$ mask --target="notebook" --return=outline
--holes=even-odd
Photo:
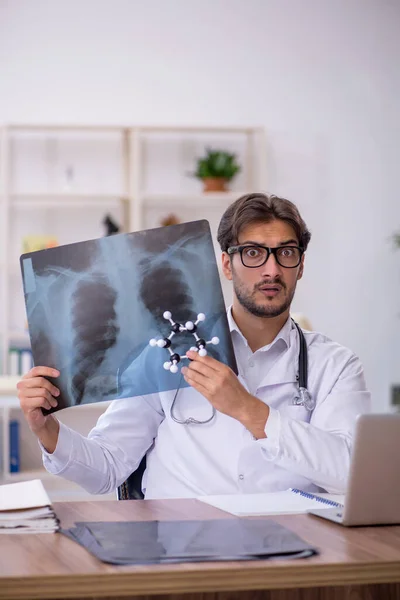
[[[50,500],[41,480],[37,479],[36,480],[26,481],[2,485],[0,487],[0,533],[52,533],[59,530],[59,521],[55,513]]]
[[[288,490],[268,493],[228,495],[215,495],[198,497],[198,500],[211,505],[219,509],[237,516],[252,516],[305,513],[314,508],[322,508],[343,507],[344,495],[322,494],[313,494],[294,488]]]

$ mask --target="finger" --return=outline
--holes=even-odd
[[[43,388],[49,391],[53,396],[57,396],[60,394],[59,389],[46,379],[43,377],[35,377],[27,379],[20,381],[17,385],[17,389],[22,390],[26,390],[32,388],[37,388],[35,389]]]
[[[197,388],[196,386],[200,386],[209,393],[211,393],[215,387],[213,380],[196,371],[187,369],[182,370],[186,382],[190,385]]]
[[[192,380],[191,382],[187,380],[186,380],[186,376],[185,379],[191,386],[209,401],[211,402],[210,398],[210,394],[209,391],[201,382]]]
[[[218,370],[223,366],[221,362],[208,355],[204,356],[200,356],[198,352],[190,350],[185,354],[191,361],[208,365],[211,369]]]
[[[29,407],[33,406],[32,399],[36,399],[38,398],[45,399],[54,406],[57,406],[58,402],[48,391],[42,388],[34,388],[27,390],[27,394],[24,394],[23,401],[24,399],[23,405]]]
[[[61,373],[56,369],[48,367],[40,366],[34,366],[28,373],[23,376],[23,379],[25,379],[43,376],[44,377],[58,377]]]
[[[38,409],[43,408],[48,410],[52,410],[50,409],[53,408],[52,404],[45,398],[38,397],[31,400],[35,400],[35,404],[31,407],[30,406],[26,412],[31,413]]]
[[[194,361],[189,363],[189,364],[186,368],[191,371],[195,371],[202,374],[207,377],[215,377],[217,374],[216,370],[209,366],[209,364],[207,363],[202,362],[198,361]]]

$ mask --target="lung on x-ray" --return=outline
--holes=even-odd
[[[32,354],[35,365],[54,367],[60,371],[60,376],[52,381],[61,391],[57,408],[47,412],[53,412],[69,406],[150,394],[187,386],[180,372],[182,366],[189,363],[184,354],[192,347],[217,359],[237,371],[216,260],[208,221],[202,220],[143,231],[116,235],[24,254],[20,258]]]

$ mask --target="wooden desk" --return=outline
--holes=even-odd
[[[347,529],[307,515],[289,515],[272,518],[294,531],[321,551],[321,555],[303,560],[283,560],[203,563],[178,565],[117,567],[101,563],[81,547],[61,534],[23,535],[0,535],[0,599],[125,598],[163,598],[187,600],[231,600],[236,597],[245,600],[340,600],[364,598],[371,600],[394,600],[400,598],[400,527],[383,527]],[[228,514],[195,500],[167,500],[163,501],[129,501],[56,503],[55,508],[65,528],[77,521],[101,521],[233,518]]]

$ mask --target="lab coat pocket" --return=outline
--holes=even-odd
[[[294,399],[298,394],[298,383],[293,381],[279,384],[264,386],[257,391],[257,397],[259,398],[271,407],[279,411],[281,415],[301,421],[309,421],[310,417],[309,411],[303,406],[293,404]]]

